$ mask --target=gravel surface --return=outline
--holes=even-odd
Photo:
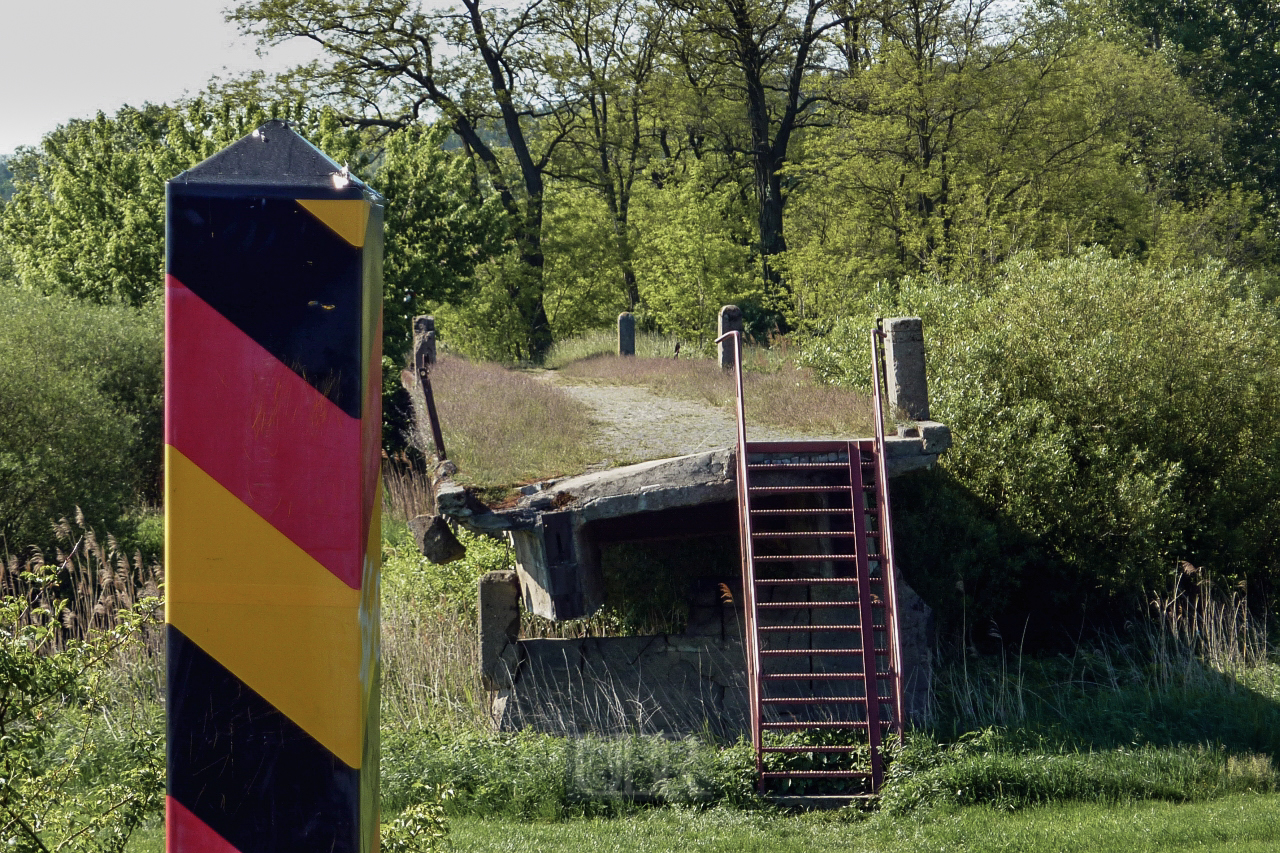
[[[547,370],[541,377],[556,384],[567,393],[590,407],[600,432],[597,440],[604,458],[593,468],[608,467],[639,461],[691,454],[736,444],[736,424],[731,411],[696,402],[662,397],[640,387],[607,385],[571,384]],[[797,438],[795,434],[747,424],[747,438],[754,441],[784,440]]]

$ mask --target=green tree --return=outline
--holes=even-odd
[[[159,499],[162,437],[162,321],[157,307],[97,306],[61,296],[46,297],[13,288],[0,288],[0,390],[0,554],[16,553],[31,545],[45,546],[52,541],[51,524],[56,518],[73,515],[78,505],[94,523],[106,522],[118,529],[117,520],[140,503]]]
[[[554,336],[560,340],[588,330],[609,326],[620,312],[633,309],[639,300],[638,286],[635,301],[630,299],[627,270],[634,281],[634,240],[623,242],[619,223],[603,195],[596,188],[575,182],[554,182],[549,189],[547,209],[547,305]],[[628,229],[635,230],[634,215],[628,210]]]
[[[19,285],[36,292],[65,294],[101,303],[121,302],[137,307],[160,294],[163,281],[164,183],[242,136],[268,118],[304,119],[302,107],[295,103],[278,103],[267,106],[215,97],[197,98],[179,106],[145,105],[140,108],[125,106],[111,117],[101,113],[89,120],[73,120],[46,135],[39,149],[21,149],[12,161],[16,191],[12,200],[0,210],[0,243],[12,260],[13,274]]]
[[[715,185],[706,179],[700,161],[693,161],[683,175],[670,177],[661,188],[646,183],[637,199],[637,219],[640,232],[640,251],[636,264],[637,278],[648,318],[663,332],[703,345],[711,341],[719,309],[726,303],[760,304],[763,287],[753,265],[749,243],[750,225],[736,185]]]
[[[384,352],[398,355],[408,347],[412,332],[412,318],[441,302],[457,302],[469,298],[477,266],[509,250],[507,213],[494,195],[485,199],[475,186],[474,162],[442,148],[450,130],[445,123],[432,127],[411,126],[391,132],[382,140],[380,157],[370,182],[387,200],[384,260]]]
[[[566,136],[553,164],[553,176],[585,185],[600,194],[611,219],[611,235],[605,240],[616,253],[627,310],[635,310],[640,298],[634,267],[630,216],[632,195],[637,179],[641,177],[655,146],[651,126],[659,106],[657,97],[661,43],[665,37],[666,15],[662,9],[642,0],[557,0],[547,6],[547,31],[554,51],[553,64],[563,77],[566,96],[580,104],[581,119]]]
[[[1229,3],[1188,0],[1144,2],[1115,0],[1102,8],[1105,22],[1110,12],[1123,23],[1137,28],[1149,48],[1170,58],[1182,74],[1222,112],[1231,118],[1233,127],[1226,153],[1232,178],[1261,193],[1271,215],[1280,203],[1280,145],[1274,130],[1280,122],[1280,45],[1273,36],[1280,27],[1280,6],[1265,0],[1233,0]],[[1120,26],[1118,36],[1124,39],[1126,27]]]
[[[137,306],[159,291],[163,261],[163,183],[169,176],[157,171],[156,155],[163,146],[171,115],[169,108],[147,105],[140,109],[124,107],[112,118],[99,113],[94,119],[70,122],[45,136],[40,149],[21,149],[13,159],[16,193],[0,213],[0,239],[12,260],[14,275],[22,286],[44,293],[63,293],[100,302],[123,302]]]
[[[513,343],[522,358],[540,359],[552,343],[543,292],[543,224],[546,169],[555,148],[574,119],[573,105],[562,98],[553,75],[541,72],[543,55],[536,40],[544,25],[539,2],[508,8],[485,6],[481,0],[463,0],[462,8],[427,12],[403,0],[253,0],[237,6],[229,16],[247,32],[268,43],[303,37],[322,46],[330,60],[294,71],[294,79],[335,93],[335,100],[351,108],[345,118],[356,127],[399,128],[414,124],[426,111],[437,111],[459,137],[468,156],[473,157],[506,211],[519,260],[530,273],[504,279],[504,287],[520,287],[511,304],[520,319],[520,339]]]
[[[783,216],[787,192],[781,177],[797,133],[808,125],[822,122],[820,107],[825,101],[826,83],[842,69],[827,65],[866,15],[859,4],[828,0],[668,0],[679,17],[674,25],[679,33],[685,68],[719,69],[710,76],[731,93],[731,102],[742,107],[747,133],[745,153],[751,164],[756,207],[758,249],[763,277],[775,287],[780,281],[772,260],[787,249]]]
[[[0,204],[11,199],[15,190],[13,183],[13,174],[8,164],[6,157],[0,156]]]
[[[941,18],[927,41],[900,31],[885,42],[875,64],[845,87],[832,126],[809,144],[807,160],[793,169],[805,180],[793,199],[793,249],[784,259],[795,297],[793,308],[798,322],[820,324],[854,294],[864,293],[878,281],[893,283],[908,274],[986,276],[1006,258],[1029,248],[1052,254],[1100,244],[1116,255],[1185,259],[1186,234],[1204,224],[1195,212],[1213,202],[1211,170],[1220,157],[1219,121],[1161,61],[1081,34],[1069,22],[1023,18],[999,23],[1004,37],[992,42],[982,20]],[[1224,221],[1222,246],[1232,240]],[[1210,249],[1204,236],[1193,242]]]

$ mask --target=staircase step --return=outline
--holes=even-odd
[[[807,779],[840,778],[870,778],[870,774],[863,771],[823,770],[796,770],[794,771],[765,771],[761,774],[763,778],[784,778]]]
[[[765,746],[761,747],[761,752],[792,754],[803,753],[829,753],[850,752],[860,750],[864,745],[825,745],[821,746]]]
[[[799,440],[791,441],[746,442],[746,453],[803,453],[832,452],[843,453],[848,451],[850,446],[859,447],[859,441],[836,440]]]
[[[823,493],[848,493],[851,488],[847,485],[820,486],[749,486],[749,492],[761,494]]]
[[[751,463],[747,466],[749,471],[784,471],[838,469],[848,470],[849,462],[793,462],[780,460],[772,462]]]
[[[857,624],[835,624],[831,625],[796,625],[774,626],[757,626],[757,630],[763,632],[858,632],[862,631],[862,626]]]
[[[865,705],[867,701],[866,697],[777,697],[761,699],[762,704],[767,705],[823,704],[858,704]]]
[[[760,677],[764,680],[779,681],[809,680],[813,681],[832,680],[863,680],[866,676],[860,672],[835,672],[831,673],[809,672],[807,673],[762,673]],[[888,678],[892,676],[892,672],[886,671],[881,672],[877,671],[876,678]]]
[[[776,579],[758,578],[754,579],[757,585],[804,585],[841,584],[845,585],[858,583],[858,579],[854,577],[831,578],[813,577],[805,577],[801,578],[780,578]]]
[[[796,656],[844,656],[855,655],[860,656],[864,653],[862,649],[846,648],[842,649],[836,648],[809,648],[807,649],[776,649],[760,650],[759,655],[773,657]]]
[[[790,555],[757,555],[753,558],[757,561],[775,562],[782,561],[800,561],[821,560],[844,561],[857,560],[859,555],[855,554],[812,554]]]
[[[751,515],[770,515],[774,516],[848,513],[852,512],[852,507],[824,507],[822,508],[772,508],[750,509]]]
[[[770,532],[752,532],[753,539],[813,538],[817,537],[832,538],[849,538],[857,536],[856,531],[851,530],[847,531],[792,531]]]
[[[855,601],[836,601],[834,602],[761,602],[756,605],[758,609],[800,609],[823,608],[858,608],[859,602]]]
[[[783,808],[807,810],[811,811],[839,809],[849,806],[856,802],[868,802],[877,800],[879,795],[870,793],[859,793],[857,794],[822,795],[774,795],[765,797],[768,801]]]
[[[810,728],[817,729],[852,728],[867,728],[869,724],[865,721],[814,721],[812,722],[761,722],[761,728],[779,730],[797,730]],[[887,725],[887,722],[882,722],[882,725]]]

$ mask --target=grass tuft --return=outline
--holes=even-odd
[[[458,467],[458,480],[481,489],[495,490],[550,477],[578,473],[594,461],[590,410],[554,386],[525,374],[491,364],[476,363],[445,355],[432,369],[431,380],[448,456]],[[419,446],[429,452],[433,445],[420,391],[413,393]]]
[[[1280,788],[1280,777],[1268,756],[1259,754],[1238,755],[1202,746],[1124,747],[1108,750],[1066,750],[1039,742],[1023,746],[1000,729],[989,728],[966,736],[950,746],[940,746],[928,735],[916,733],[889,768],[881,802],[887,812],[897,815],[923,807],[986,804],[1005,810],[1065,802],[1116,804],[1147,800],[1185,802],[1206,800],[1233,793],[1255,792],[1270,793]]]
[[[873,426],[871,401],[866,394],[821,384],[810,369],[774,360],[764,351],[750,347],[746,352],[748,369],[743,372],[747,422],[794,431],[798,435],[862,436],[871,434]],[[606,355],[599,355],[570,363],[561,369],[561,375],[573,380],[645,387],[660,395],[696,401],[732,411],[736,401],[736,390],[732,372],[721,370],[715,361],[703,359],[622,358]]]

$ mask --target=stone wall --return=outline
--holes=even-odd
[[[742,618],[740,607],[713,594],[693,601],[687,634],[575,639],[517,639],[518,621],[510,621],[517,611],[519,592],[512,572],[486,574],[480,587],[482,669],[486,686],[493,690],[493,717],[503,730],[529,729],[560,735],[631,732],[677,736],[708,732],[727,739],[750,735]],[[898,590],[905,715],[918,724],[930,718],[930,686],[933,639],[932,613],[915,592],[899,580]]]
[[[729,739],[748,733],[749,716],[742,638],[687,635],[659,635],[642,637],[520,640],[516,645],[517,659],[510,681],[512,686],[496,693],[493,709],[496,720],[503,730],[529,729],[562,735],[634,733],[683,735],[706,732]]]

